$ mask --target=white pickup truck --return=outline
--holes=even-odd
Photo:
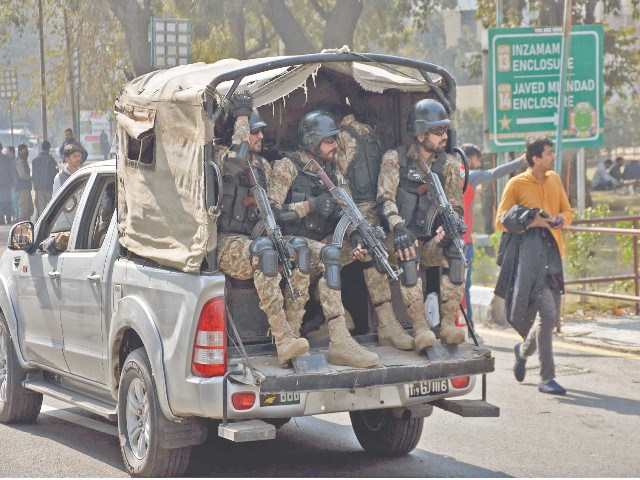
[[[4,423],[33,421],[39,414],[44,394],[113,420],[117,418],[120,444],[125,467],[134,476],[176,476],[186,472],[192,446],[204,442],[208,433],[238,442],[275,438],[276,429],[293,417],[349,411],[356,436],[367,453],[402,456],[416,447],[424,421],[434,406],[465,416],[498,416],[498,408],[486,402],[485,375],[495,369],[490,350],[470,343],[449,347],[438,345],[426,356],[377,345],[375,321],[354,315],[355,339],[380,356],[378,366],[362,369],[311,361],[299,369],[280,366],[252,283],[229,280],[215,266],[215,250],[207,252],[199,272],[187,272],[133,252],[132,242],[123,247],[126,228],[121,226],[125,204],[129,220],[135,213],[134,205],[124,203],[121,169],[130,165],[131,156],[124,158],[136,131],[124,121],[118,142],[125,150],[117,160],[97,163],[78,170],[58,191],[34,226],[30,221],[17,224],[11,230],[8,249],[0,261],[0,420]],[[348,66],[355,60],[344,54],[320,54],[280,59],[286,69],[314,62],[323,66],[339,60]],[[154,161],[160,171],[160,142],[165,138],[157,111]],[[482,400],[449,400],[472,392],[477,378],[482,377]],[[328,340],[310,340],[312,360],[327,352]],[[202,195],[206,208],[215,206],[216,195]],[[204,138],[203,154],[206,162],[212,145]],[[138,161],[143,161],[145,139],[138,147]],[[319,86],[332,81],[317,76],[319,94],[325,93]],[[248,64],[241,63],[224,71],[239,71]],[[209,176],[213,162],[207,162],[202,172]],[[137,224],[154,223],[150,213]],[[247,67],[254,68],[259,62],[253,61]]]

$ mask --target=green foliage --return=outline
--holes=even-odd
[[[607,102],[604,109],[604,113],[606,125],[606,134],[604,138],[604,148],[608,153],[619,147],[631,147],[640,144],[640,100],[630,101],[616,99]]]
[[[596,250],[601,234],[588,232],[568,233],[567,244],[567,268],[571,278],[584,278],[589,276],[597,266],[597,261],[594,261],[597,255]],[[575,209],[573,213],[573,219],[603,218],[608,216],[610,212],[609,207],[605,205],[599,204],[598,206],[585,209],[581,216]],[[588,224],[580,226],[600,226],[600,224]]]
[[[481,108],[466,108],[457,112],[458,130],[458,135],[459,143],[472,143],[476,145],[482,146],[483,142],[483,121],[482,117],[483,111]]]

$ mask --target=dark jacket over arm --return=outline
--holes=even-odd
[[[526,230],[525,228],[533,219],[538,210],[516,205],[502,215],[501,222],[508,231],[503,233],[498,253],[498,264],[501,268],[495,290],[496,295],[505,299],[506,320],[525,338],[534,321],[543,288],[551,288],[559,293],[563,293],[564,288],[562,262],[556,241],[548,230],[543,228],[533,228]]]

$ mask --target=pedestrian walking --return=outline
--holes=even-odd
[[[63,155],[64,157],[65,163],[61,171],[56,175],[54,179],[52,193],[55,194],[58,190],[70,176],[78,170],[82,162],[82,148],[74,144],[70,144],[65,147]]]
[[[28,147],[22,143],[18,148],[18,156],[14,159],[15,183],[15,189],[17,193],[19,206],[18,221],[26,221],[30,220],[33,214],[32,181],[31,173],[28,161]]]
[[[501,267],[495,291],[496,295],[505,299],[507,321],[523,336],[524,342],[515,344],[515,357],[514,374],[518,382],[524,381],[527,358],[537,351],[540,362],[540,381],[538,388],[540,392],[563,395],[567,391],[555,381],[555,370],[552,346],[552,335],[560,314],[561,300],[564,289],[562,261],[563,249],[561,226],[571,224],[572,210],[560,177],[553,169],[555,160],[553,144],[547,137],[538,137],[527,142],[526,157],[529,167],[525,172],[514,177],[507,183],[497,212],[496,227],[503,232],[498,255],[498,263]]]
[[[35,197],[36,219],[40,216],[46,206],[52,197],[52,191],[54,179],[58,173],[58,166],[56,160],[49,154],[51,146],[50,142],[45,140],[42,144],[41,151],[37,157],[32,161],[32,170],[33,188],[35,192]]]
[[[60,157],[63,162],[65,162],[64,150],[67,145],[75,145],[81,149],[81,163],[84,163],[86,161],[88,154],[84,148],[81,143],[74,138],[73,131],[71,128],[67,128],[64,132],[65,139],[61,145],[59,152]]]

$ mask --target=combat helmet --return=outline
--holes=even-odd
[[[320,143],[323,138],[338,134],[341,130],[337,125],[332,115],[325,111],[315,110],[306,114],[301,120],[298,128],[299,144],[300,148],[306,150],[316,147]]]
[[[263,119],[260,114],[257,108],[253,108],[249,117],[249,126],[251,131],[252,131],[258,128],[266,127],[267,123]]]
[[[412,106],[407,119],[407,131],[411,136],[423,135],[431,129],[437,127],[450,125],[450,121],[447,113],[443,105],[438,101],[431,99],[424,99],[418,101]]]

